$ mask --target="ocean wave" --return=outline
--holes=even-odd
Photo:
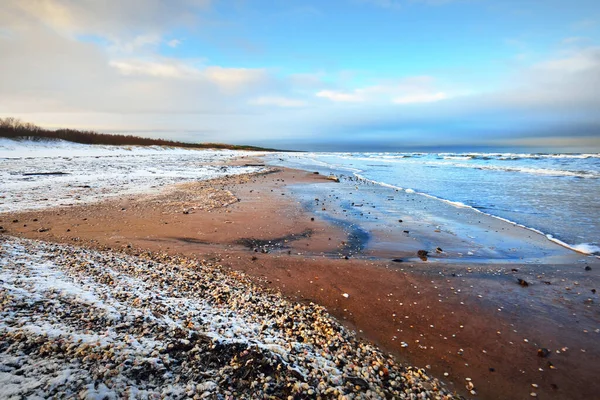
[[[438,153],[410,152],[357,152],[333,153],[328,152],[324,153],[308,153],[312,155],[325,156],[335,156],[345,158],[394,159],[429,157],[437,157],[441,159],[486,160],[497,160],[504,161],[511,160],[530,159],[536,160],[543,159],[600,159],[600,153],[510,153],[492,152],[488,153],[478,152],[465,152],[461,153],[443,152]]]
[[[596,179],[600,178],[600,172],[589,170],[569,170],[545,168],[522,167],[514,166],[487,165],[481,164],[470,164],[455,162],[425,161],[422,165],[429,167],[449,167],[464,168],[480,170],[498,171],[505,172],[521,173],[533,175],[538,175],[560,177],[571,177],[589,179]],[[386,160],[382,159],[381,162],[394,162],[391,160]],[[369,160],[365,159],[357,158],[357,160]]]
[[[548,234],[544,236],[546,236],[549,240],[562,246],[570,249],[579,253],[590,255],[600,256],[600,247],[592,244],[586,243],[579,244],[575,245],[571,245],[553,237],[553,236]]]
[[[462,157],[472,159],[488,159],[507,160],[530,159],[579,159],[600,158],[600,153],[436,153],[436,155],[444,158],[449,157],[453,157],[457,158]]]
[[[572,246],[575,250],[583,253],[586,254],[600,255],[600,246],[598,246],[593,244],[585,243],[584,243]]]
[[[600,173],[595,171],[579,170],[566,170],[542,168],[520,167],[511,167],[488,165],[468,164],[452,163],[443,165],[450,165],[454,167],[478,169],[482,170],[503,171],[508,172],[525,173],[535,175],[557,176],[574,177],[592,179],[596,179],[600,178]]]
[[[470,156],[444,156],[443,159],[450,160],[469,160],[474,159],[474,157]]]
[[[403,190],[408,194],[418,195],[440,201],[458,208],[465,208],[473,211],[499,220],[544,236],[549,240],[561,246],[576,252],[587,255],[593,255],[600,258],[600,247],[592,244],[570,244],[553,237],[553,236],[535,228],[524,225],[506,218],[482,211],[470,205],[460,202],[450,200],[423,192],[419,192],[409,188],[404,189],[404,188],[383,182],[373,180],[356,173],[354,175],[358,178],[381,186],[397,190]]]
[[[401,156],[395,156],[381,155],[381,153],[353,153],[353,155],[327,155],[355,161],[376,161],[397,164],[401,163],[422,164],[426,166],[434,166],[464,168],[483,170],[497,171],[559,177],[571,177],[589,179],[596,179],[600,178],[600,171],[583,169],[572,169],[540,168],[512,165],[504,165],[481,163],[466,163],[479,157],[479,160],[484,160],[483,156],[476,154],[460,155],[451,155],[448,153],[439,153],[438,156],[445,154],[442,161],[441,156],[436,160],[421,158],[416,158]],[[331,163],[329,164],[336,168],[344,168],[344,166]],[[505,154],[501,157],[512,157],[514,156]],[[489,154],[484,157],[496,156],[496,154]],[[515,154],[513,160],[519,159]]]

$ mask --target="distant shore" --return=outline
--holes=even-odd
[[[180,148],[205,149],[221,149],[255,151],[284,151],[247,145],[236,145],[221,143],[194,143],[143,137],[133,135],[101,133],[89,130],[67,129],[46,129],[27,122],[22,121],[16,118],[8,117],[6,118],[0,118],[0,138],[6,138],[16,140],[41,141],[49,141],[62,140],[74,143],[93,145],[132,146],[166,146]]]

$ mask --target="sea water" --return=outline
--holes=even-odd
[[[522,225],[545,235],[552,240],[559,241],[579,251],[590,254],[600,254],[600,154],[545,154],[513,153],[288,153],[274,156],[273,161],[282,165],[309,170],[323,170],[340,171],[378,183],[435,198],[442,202],[449,202],[458,207],[470,207],[481,212]]]

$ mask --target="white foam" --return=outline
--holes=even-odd
[[[445,156],[442,158],[449,160],[470,160],[474,158],[470,156],[469,156]]]
[[[593,171],[577,171],[541,168],[519,167],[509,167],[475,164],[452,163],[451,166],[461,168],[467,168],[498,171],[524,173],[536,175],[557,176],[574,177],[595,179],[600,178],[600,173]],[[437,163],[431,162],[430,165],[449,165],[445,163]]]
[[[598,246],[591,244],[585,243],[584,243],[572,246],[573,249],[584,254],[595,255],[600,255],[600,246]]]
[[[600,154],[532,154],[510,153],[387,153],[349,153],[345,154],[333,153],[311,153],[312,160],[316,161],[316,157],[338,157],[351,160],[372,161],[398,164],[403,163],[417,163],[421,165],[437,165],[449,167],[474,168],[552,176],[568,176],[584,178],[600,178],[600,173],[593,171],[573,171],[539,168],[492,166],[481,164],[473,164],[436,161],[430,161],[422,159],[401,159],[406,156],[420,156],[435,155],[452,159],[473,159],[486,157],[503,158],[571,158],[575,159],[600,158]],[[479,213],[544,236],[553,242],[570,250],[584,254],[593,255],[599,250],[596,246],[588,244],[572,245],[551,237],[541,230],[521,224],[512,220],[482,211],[465,203],[450,200],[429,194],[416,191],[410,188],[404,188],[384,182],[373,180],[361,175],[362,170],[356,170],[353,175],[364,181],[384,187],[412,194],[416,194],[440,201],[458,208],[466,208]],[[332,168],[341,168],[336,164],[328,163]]]
[[[362,153],[343,155],[331,153],[323,153],[321,154],[313,154],[311,159],[317,163],[324,164],[313,157],[337,157],[350,160],[402,164],[406,163],[450,167],[521,173],[533,175],[573,177],[591,179],[600,179],[600,172],[591,170],[576,170],[545,168],[535,168],[522,166],[489,165],[480,162],[466,163],[457,161],[463,161],[487,159],[500,160],[515,160],[521,158],[528,158],[532,159],[543,158],[569,158],[573,159],[600,158],[600,154],[571,155],[563,157],[563,155],[547,155],[543,157],[536,155],[514,154],[494,154],[478,153],[462,154],[440,153],[438,154],[432,153],[428,155],[433,156],[439,156],[448,162],[440,161],[436,161],[424,158],[411,159],[415,156],[422,156],[428,154],[415,154],[401,153],[393,156],[389,155],[381,155],[378,153]],[[352,168],[332,163],[324,163],[334,168],[352,170]],[[354,168],[355,172],[360,172],[360,171]]]
[[[438,156],[445,157],[468,157],[472,159],[479,158],[492,158],[500,160],[532,159],[557,159],[561,158],[566,159],[577,159],[600,158],[600,153],[555,153],[551,154],[547,153],[486,153],[477,152],[473,153],[437,153]]]
[[[549,234],[544,235],[551,241],[577,252],[588,255],[593,255],[600,256],[600,247],[590,244],[585,243],[581,244],[573,245],[568,244],[560,240],[555,238]]]
[[[555,238],[539,230],[496,215],[484,212],[476,208],[461,202],[453,201],[425,193],[416,191],[412,189],[406,189],[383,182],[375,181],[358,174],[355,174],[356,177],[362,180],[384,187],[386,187],[397,190],[403,190],[408,193],[420,195],[426,197],[449,204],[457,208],[465,208],[507,223],[533,232],[544,236],[549,240],[561,246],[579,253],[590,255],[595,255],[600,252],[600,247],[587,244],[571,245]]]

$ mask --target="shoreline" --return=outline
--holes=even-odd
[[[165,204],[165,197],[152,198],[147,196],[62,209],[5,214],[1,217],[8,234],[98,248],[115,248],[127,252],[139,252],[143,249],[215,260],[230,269],[244,271],[264,286],[279,290],[288,298],[324,305],[332,315],[403,361],[422,367],[429,365],[434,375],[448,382],[449,388],[468,395],[466,382],[474,382],[479,398],[496,398],[509,383],[520,390],[511,394],[511,398],[529,398],[533,383],[539,386],[535,391],[550,398],[577,398],[595,390],[588,365],[597,365],[598,349],[589,347],[597,326],[597,306],[589,310],[555,291],[562,279],[588,286],[597,281],[597,267],[587,274],[564,265],[565,271],[539,273],[537,265],[520,265],[516,273],[514,264],[473,265],[448,264],[442,259],[437,262],[420,263],[410,258],[399,264],[381,258],[343,257],[347,234],[297,202],[293,192],[296,186],[326,183],[325,177],[302,171],[286,169],[282,172],[253,177],[243,176],[196,183],[198,191],[217,187],[225,199],[231,199],[225,192],[242,201],[229,202],[227,206],[184,213],[181,206],[176,213]],[[562,332],[554,322],[570,327],[571,322],[563,309],[574,307],[582,312],[589,334]],[[549,359],[537,357],[537,346],[556,350],[566,346],[567,342],[576,343],[586,352],[567,351],[553,354]],[[556,301],[561,295],[564,301],[556,318],[542,309],[545,301]],[[250,249],[234,241],[249,238],[262,240],[262,244]],[[526,279],[532,286],[524,289],[516,284],[517,277]],[[550,358],[560,372],[547,370]],[[526,310],[533,302],[543,313]],[[19,219],[23,227],[7,222],[10,218]]]
[[[525,229],[543,236],[548,240],[557,244],[565,248],[586,256],[593,256],[600,259],[600,255],[590,252],[582,250],[581,247],[590,246],[586,243],[578,244],[569,244],[541,231],[541,230],[531,227],[522,224],[503,217],[482,211],[475,207],[459,202],[450,200],[426,193],[403,188],[382,182],[379,182],[365,177],[356,172],[354,174],[357,178],[385,187],[398,190],[411,191],[416,194],[440,201],[451,205],[457,208],[466,208],[473,211],[515,226],[521,228]]]
[[[582,208],[573,207],[575,219],[572,225],[582,227],[578,229],[567,229],[564,225],[560,228],[548,216],[552,214],[541,199],[540,209],[536,210],[528,204],[538,204],[538,199],[524,196],[522,201],[514,192],[518,187],[510,184],[510,179],[505,182],[506,176],[494,175],[496,183],[486,182],[483,174],[473,171],[490,169],[504,171],[506,166],[491,153],[483,158],[484,162],[468,164],[454,164],[441,161],[443,154],[418,154],[417,158],[411,161],[404,161],[405,155],[401,155],[398,161],[398,153],[382,154],[357,154],[317,153],[304,157],[291,155],[280,158],[268,155],[264,158],[275,165],[311,170],[315,169],[322,173],[331,173],[361,182],[367,182],[396,191],[409,193],[454,206],[454,210],[468,209],[472,212],[489,216],[543,235],[546,239],[566,248],[584,255],[600,256],[594,224],[585,222],[593,218],[593,212],[587,214],[587,219],[582,216]],[[548,193],[552,192],[552,184],[556,184],[557,198],[568,202],[576,199],[569,199],[564,193],[583,190],[581,183],[587,180],[578,175],[571,189],[567,183],[568,179],[546,182],[546,186],[541,185],[541,181],[534,181],[530,184],[539,197],[543,186],[548,188]],[[468,178],[473,180],[474,188],[480,187],[482,194],[475,190],[470,189],[454,191],[450,183],[453,179],[464,184],[458,170],[466,169]],[[519,185],[523,185],[522,190],[528,191],[523,176],[519,176]],[[503,197],[499,191],[502,187],[513,194]],[[552,210],[561,209],[564,203],[558,204],[554,201]],[[442,216],[452,214],[452,207],[447,207]],[[547,165],[542,165],[540,171],[552,172]],[[562,216],[568,221],[568,214],[557,212],[556,217]],[[570,172],[574,167],[569,164],[563,168]],[[589,182],[592,189],[597,188],[593,179]],[[402,168],[406,168],[407,176],[401,175]],[[587,165],[589,171],[596,170],[592,165]],[[411,178],[412,175],[419,176],[419,179]],[[404,182],[400,186],[393,183]],[[539,219],[532,216],[540,214]]]

